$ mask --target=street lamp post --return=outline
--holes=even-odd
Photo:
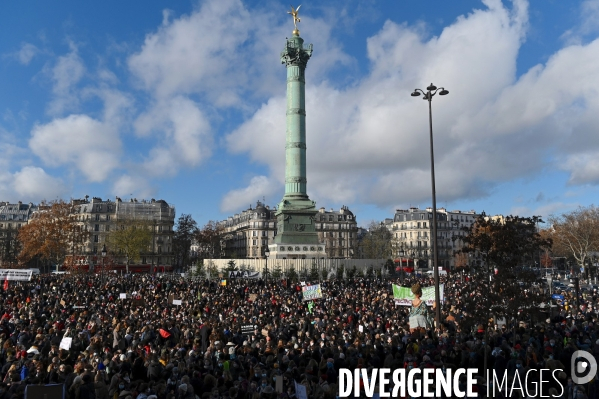
[[[270,254],[268,243],[264,252],[265,258],[265,281],[268,282],[268,258]]]
[[[439,283],[438,258],[437,216],[436,207],[436,190],[435,185],[434,162],[433,128],[432,121],[432,98],[438,93],[440,95],[447,95],[449,92],[442,87],[438,88],[431,83],[426,89],[426,92],[420,89],[415,89],[411,96],[416,97],[422,94],[424,95],[423,99],[428,101],[429,109],[429,125],[430,147],[431,171],[432,198],[433,222],[433,258],[435,290],[435,313],[436,327],[440,329],[441,323],[440,290]]]
[[[104,277],[105,261],[105,257],[107,253],[106,246],[105,244],[104,244],[101,251],[102,261],[102,274],[101,279],[103,285],[104,283]]]

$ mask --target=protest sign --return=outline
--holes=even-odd
[[[322,298],[322,292],[320,284],[315,284],[317,285],[303,286],[302,289],[303,299],[304,301]]]
[[[253,324],[249,324],[245,325],[242,325],[241,328],[242,335],[252,335],[254,334],[254,330],[259,327],[258,326]]]
[[[275,383],[275,391],[278,393],[283,393],[283,376],[279,375],[274,378],[276,378]]]
[[[359,325],[359,331],[361,334],[364,330],[364,329],[363,325]]]
[[[401,287],[397,285],[393,284],[393,293],[396,305],[408,306],[412,306],[412,300],[416,299],[411,291],[411,287]],[[428,306],[432,306],[435,300],[435,289],[433,285],[428,287],[423,287],[421,300],[425,301]],[[440,284],[439,288],[440,296],[440,301],[443,302],[444,298],[444,285]]]
[[[182,300],[173,300],[172,304],[177,306],[181,306],[182,304]]]
[[[122,299],[127,299],[127,294],[125,293],[120,293],[119,298]]]
[[[306,387],[304,385],[298,384],[296,381],[295,384],[295,390],[296,398],[299,399],[308,399]]]
[[[68,351],[70,349],[72,341],[72,338],[70,337],[63,337],[58,348],[63,349]]]
[[[249,297],[249,301],[254,302],[257,298],[257,294],[250,294]]]
[[[24,399],[65,399],[65,391],[64,384],[53,384],[51,385],[25,385]]]
[[[66,306],[66,302],[63,300],[61,300],[60,303],[63,307]]]

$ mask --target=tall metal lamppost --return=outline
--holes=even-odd
[[[267,243],[264,253],[265,257],[265,281],[268,282],[268,258],[270,254],[270,251],[268,245],[268,240]]]
[[[442,87],[438,88],[431,83],[426,89],[426,92],[420,89],[415,89],[411,96],[416,97],[422,94],[424,95],[424,100],[427,100],[429,105],[429,120],[430,142],[431,175],[432,193],[433,221],[433,235],[434,239],[433,244],[433,257],[435,292],[435,311],[436,327],[440,329],[441,323],[440,288],[439,283],[438,258],[437,216],[436,209],[436,192],[435,185],[434,162],[433,130],[432,119],[432,99],[437,93],[440,95],[447,95],[449,92]]]
[[[102,261],[102,277],[101,275],[102,286],[104,283],[104,277],[105,261],[105,257],[107,253],[106,245],[104,244],[101,251]]]

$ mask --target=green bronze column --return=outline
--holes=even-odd
[[[281,54],[281,62],[287,67],[286,130],[286,140],[285,153],[286,157],[285,176],[285,192],[282,200],[277,207],[277,234],[271,249],[271,257],[273,253],[278,257],[316,257],[325,248],[318,245],[318,237],[315,226],[315,216],[317,212],[314,202],[309,199],[307,192],[306,139],[305,80],[305,70],[312,53],[312,44],[304,48],[304,42],[297,28],[298,17],[297,10],[292,8],[291,14],[294,19],[295,28],[291,38],[287,39],[286,45]]]
[[[307,199],[306,156],[306,131],[305,90],[305,69],[312,52],[312,44],[306,48],[303,47],[303,39],[299,36],[299,32],[295,30],[292,38],[287,40],[286,46],[281,55],[281,61],[287,66],[287,99],[286,122],[286,157],[285,180],[285,192],[284,199]]]

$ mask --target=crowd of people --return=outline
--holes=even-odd
[[[578,308],[568,308],[567,301],[550,315],[541,313],[536,319],[515,320],[481,319],[472,324],[471,303],[485,294],[483,284],[476,278],[455,273],[442,277],[444,300],[441,307],[442,326],[410,330],[410,307],[395,305],[391,283],[400,284],[399,279],[361,279],[320,281],[323,297],[310,302],[303,301],[301,282],[239,279],[226,282],[184,279],[178,276],[131,275],[117,276],[81,275],[40,275],[29,281],[9,281],[1,292],[0,349],[0,399],[22,399],[27,385],[62,385],[67,399],[94,399],[299,398],[295,384],[303,385],[309,398],[338,398],[339,370],[343,368],[477,368],[482,371],[485,366],[514,378],[515,374],[538,368],[563,369],[557,375],[560,383],[545,384],[542,394],[571,399],[598,398],[599,392],[597,379],[580,386],[573,384],[570,373],[570,358],[575,350],[586,350],[596,357],[599,353],[599,331],[597,320],[597,292],[589,291],[579,298]],[[433,284],[429,277],[402,276],[404,286]],[[484,397],[486,380],[481,377],[477,392]]]

